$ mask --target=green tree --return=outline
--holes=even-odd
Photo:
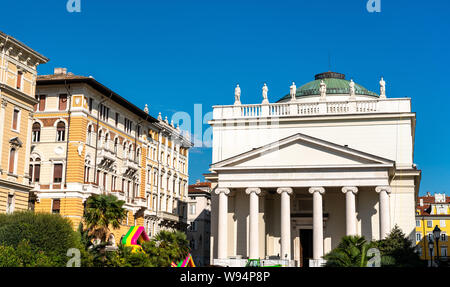
[[[375,242],[375,246],[379,249],[382,256],[381,261],[382,266],[410,267],[424,266],[424,263],[420,259],[419,255],[415,251],[415,247],[412,241],[409,240],[399,227],[396,224],[390,233],[385,239]]]
[[[370,258],[367,257],[367,251],[374,245],[371,243],[366,241],[364,237],[358,236],[344,236],[338,246],[323,257],[326,261],[325,267],[363,267],[367,266],[367,262]]]
[[[107,242],[107,237],[110,231],[109,227],[111,226],[115,229],[118,229],[122,220],[126,218],[127,213],[123,206],[125,202],[112,195],[93,195],[87,199],[84,215],[84,220],[90,235],[92,235],[103,243]]]

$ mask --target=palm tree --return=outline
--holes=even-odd
[[[96,238],[100,239],[101,243],[106,243],[106,239],[110,232],[109,226],[112,226],[114,230],[120,228],[120,223],[126,218],[127,212],[122,206],[125,202],[112,195],[93,195],[87,199],[84,215],[84,220],[88,229],[90,234]]]
[[[364,237],[356,236],[344,236],[338,246],[329,253],[324,256],[324,259],[327,260],[325,267],[363,267],[367,266],[367,262],[369,258],[367,258],[367,251],[373,244],[366,241]]]

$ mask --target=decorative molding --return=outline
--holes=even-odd
[[[376,192],[379,193],[382,191],[386,191],[387,194],[390,194],[391,192],[391,187],[389,186],[377,186],[375,189]]]
[[[230,190],[227,188],[216,188],[214,192],[215,192],[215,194],[219,195],[221,193],[226,194],[224,195],[229,195],[230,194]]]
[[[318,193],[323,194],[325,191],[326,190],[322,187],[311,187],[310,186],[309,191],[310,194],[314,194],[316,192],[320,192]]]
[[[249,195],[254,192],[256,195],[260,195],[261,191],[261,189],[256,187],[249,187],[251,188],[247,188],[245,192],[246,192],[247,195]]]
[[[346,192],[351,192],[355,194],[355,196],[358,192],[358,188],[355,186],[343,186],[345,187],[341,187],[343,188],[341,189],[344,194],[348,193]]]
[[[289,195],[291,195],[293,191],[293,189],[289,187],[279,187],[281,188],[277,188],[277,193],[281,195],[284,191],[285,192]]]

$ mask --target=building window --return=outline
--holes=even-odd
[[[17,74],[17,80],[16,85],[17,89],[21,90],[22,86],[23,73],[22,71],[18,71]]]
[[[92,127],[93,126],[89,125],[87,131],[87,144],[90,145],[91,145],[92,135]]]
[[[85,163],[85,167],[84,171],[85,175],[85,180],[84,178],[85,183],[89,183],[90,177],[90,165],[89,167],[90,162],[87,160]]]
[[[416,233],[416,241],[421,241],[422,237],[421,233]]]
[[[99,118],[102,120],[107,121],[109,117],[109,108],[102,104],[99,104]]]
[[[17,154],[16,151],[15,147],[10,149],[9,160],[9,168],[8,172],[11,174],[15,174],[15,170],[16,154]]]
[[[88,109],[90,113],[92,112],[93,104],[93,100],[94,99],[90,98],[88,100]]]
[[[6,214],[7,213],[9,214],[14,212],[15,199],[13,194],[8,194],[6,210]]]
[[[421,225],[420,221],[421,222],[420,220],[416,220],[416,227],[420,227]]]
[[[138,124],[137,129],[137,137],[139,138],[141,134],[141,128]]]
[[[20,116],[20,110],[18,108],[14,108],[13,112],[12,127],[13,130],[17,131],[19,130]]]
[[[60,94],[59,97],[59,108],[60,112],[62,110],[66,110],[67,106],[67,94]]]
[[[130,133],[132,129],[132,121],[126,118],[124,120],[124,128],[125,132]]]
[[[58,142],[65,141],[65,123],[61,121],[57,123],[57,140]]]
[[[63,164],[54,164],[54,178],[53,182],[56,183],[61,183],[62,181],[62,176]]]
[[[441,236],[440,240],[443,242],[446,242],[447,241],[447,237],[446,233],[442,233]]]
[[[118,152],[118,145],[119,143],[118,138],[115,138],[114,143],[114,153],[117,154]]]
[[[196,205],[197,204],[193,203],[189,205],[189,213],[192,215],[196,214]]]
[[[34,159],[36,160],[30,159],[30,161],[31,163],[29,167],[29,171],[30,183],[33,182],[39,182],[40,178],[40,158]]]
[[[53,199],[52,202],[52,213],[58,213],[59,215],[60,211],[60,199]]]
[[[441,249],[441,251],[440,256],[445,257],[447,257],[447,248],[446,246],[442,246]]]
[[[433,225],[432,220],[427,220],[427,227],[429,228],[433,227]]]
[[[38,98],[39,101],[38,106],[38,110],[40,111],[44,111],[45,109],[46,99],[46,95],[39,95]]]
[[[116,112],[115,117],[115,125],[117,128],[119,121],[119,114],[120,113]]]
[[[446,227],[446,220],[440,220],[440,225],[439,223],[440,227]]]
[[[106,190],[107,182],[107,174],[108,173],[104,172],[103,177],[103,189]]]
[[[40,123],[36,122],[32,124],[32,141],[35,142],[40,142],[40,139],[41,127]]]

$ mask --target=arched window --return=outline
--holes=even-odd
[[[10,174],[14,174],[15,172],[15,168],[16,154],[16,150],[15,148],[11,148],[10,150],[9,161],[9,167],[8,171]]]
[[[59,123],[58,121],[57,128],[57,141],[65,141],[65,123],[61,121]]]
[[[29,174],[30,180],[29,178],[30,183],[33,182],[39,182],[40,178],[40,158],[36,158],[35,160],[31,159],[30,160],[29,170]]]
[[[137,149],[136,153],[136,157],[138,158],[135,159],[138,164],[140,164],[140,149]]]
[[[126,152],[127,150],[126,145],[127,145],[124,141],[123,146],[123,158],[124,160],[127,156]]]
[[[41,125],[37,122],[35,122],[32,126],[32,141],[34,142],[38,142],[40,141]]]
[[[119,142],[117,136],[114,141],[114,153],[117,154],[118,152],[118,146]]]
[[[102,145],[102,131],[101,129],[98,133],[98,143],[101,148]]]
[[[134,145],[130,144],[128,150],[128,156],[130,160],[134,159],[132,158],[133,154],[132,150],[133,146]]]
[[[109,149],[109,133],[106,133],[105,136],[105,148],[108,149]]]
[[[88,126],[87,135],[87,144],[89,145],[93,144],[91,143],[92,137],[92,125],[90,125]]]

